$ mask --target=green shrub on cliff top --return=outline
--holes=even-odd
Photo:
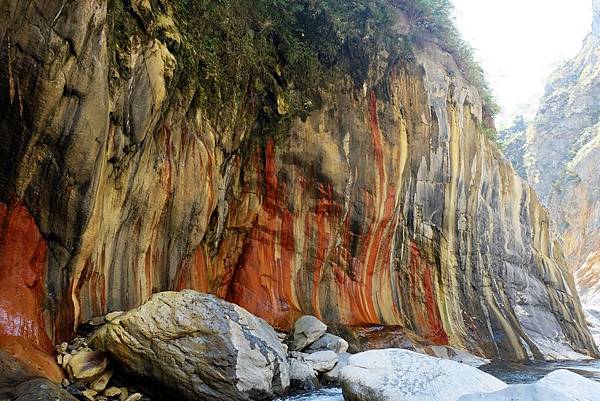
[[[451,0],[391,0],[395,5],[406,13],[413,28],[412,40],[417,41],[427,33],[431,34],[438,39],[438,44],[445,50],[453,55],[459,67],[465,76],[473,85],[477,87],[483,99],[488,112],[492,115],[499,113],[499,107],[494,97],[484,72],[475,57],[473,48],[463,39],[455,25],[452,17],[454,8]]]
[[[172,49],[178,60],[178,85],[183,88],[194,87],[196,92],[195,102],[199,102],[210,115],[213,122],[227,119],[226,109],[246,104],[255,109],[259,126],[256,130],[269,136],[286,131],[291,119],[304,116],[321,104],[320,92],[341,76],[351,76],[358,87],[369,79],[370,66],[381,53],[388,54],[388,68],[402,60],[411,60],[413,56],[409,39],[398,35],[391,30],[392,6],[399,7],[408,14],[417,30],[414,39],[424,30],[440,38],[447,50],[453,52],[466,75],[483,89],[482,93],[488,93],[481,70],[473,60],[472,54],[461,40],[450,18],[451,7],[447,0],[182,0],[151,0],[153,16],[141,18],[133,10],[129,0],[109,0],[109,20],[113,27],[111,40],[113,48],[126,48],[129,38],[134,34],[160,37],[160,32],[149,29],[145,19],[158,19],[161,14],[171,14],[182,38],[180,46]],[[123,78],[128,72],[117,67]],[[221,123],[231,125],[228,120]]]
[[[246,101],[254,105],[258,114],[259,132],[269,135],[285,132],[290,121],[297,117],[303,118],[321,104],[320,92],[342,76],[351,76],[358,87],[368,79],[369,67],[381,50],[385,49],[390,56],[389,65],[393,65],[400,57],[411,58],[410,52],[398,54],[399,45],[406,40],[391,32],[389,4],[384,0],[176,0],[172,2],[175,19],[184,38],[184,44],[177,58],[185,60],[184,76],[180,83],[184,85],[196,85],[200,88],[199,99],[209,111],[219,109],[230,101]],[[214,114],[213,121],[220,117]]]

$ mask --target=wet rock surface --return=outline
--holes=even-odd
[[[0,399],[18,401],[40,401],[44,400],[61,401],[77,401],[77,399],[58,385],[45,378],[36,377],[39,373],[29,370],[13,357],[5,352],[0,350]]]

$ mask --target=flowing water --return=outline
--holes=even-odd
[[[317,390],[319,391],[303,394],[301,394],[287,398],[285,401],[343,401],[342,391],[338,388],[326,388],[328,389]]]
[[[593,360],[589,361],[579,361],[549,362],[533,363],[525,365],[508,363],[495,363],[481,367],[482,370],[492,375],[509,384],[526,383],[530,383],[535,382],[554,370],[563,369],[567,369],[593,380],[600,382],[600,360]]]
[[[555,362],[533,363],[525,365],[506,363],[495,363],[481,367],[481,369],[510,384],[523,383],[531,383],[535,382],[554,370],[563,369],[567,369],[596,381],[600,382],[600,360],[593,361],[561,362]],[[285,399],[284,401],[343,401],[341,389],[337,388],[327,388],[318,391],[304,394],[299,394]]]

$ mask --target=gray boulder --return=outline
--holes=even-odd
[[[268,399],[285,393],[290,385],[289,369],[285,353],[273,328],[263,320],[235,305],[213,296],[189,290],[179,292],[165,292],[154,295],[149,301],[140,307],[118,316],[97,332],[91,343],[121,363],[127,370],[173,391],[180,397],[192,400],[241,401]]]
[[[315,317],[307,315],[302,317],[295,322],[293,330],[290,335],[291,337],[288,343],[290,351],[300,351],[313,343],[322,337],[327,332],[327,326]]]
[[[334,367],[334,368],[328,371],[323,374],[323,379],[326,383],[335,384],[339,382],[341,371],[344,367],[348,365],[348,361],[352,354],[344,352],[337,355],[338,357],[337,362]]]
[[[325,351],[329,350],[338,353],[342,353],[347,351],[349,346],[347,341],[340,337],[336,336],[332,334],[326,333],[317,340],[307,347],[303,352],[308,353],[312,353],[320,351]]]
[[[309,391],[316,390],[321,386],[317,377],[317,373],[309,363],[303,360],[295,358],[289,358],[290,370],[290,387],[292,390]]]
[[[314,370],[320,373],[329,371],[329,370],[333,369],[337,362],[338,358],[337,354],[332,351],[321,351],[315,353],[309,354],[298,352],[290,352],[291,358],[293,358],[305,362],[311,366]]]

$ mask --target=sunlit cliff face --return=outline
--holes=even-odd
[[[547,214],[532,189],[521,180],[482,130],[494,127],[475,88],[466,81],[451,55],[426,39],[414,49],[414,60],[389,60],[385,51],[375,55],[365,84],[359,87],[348,77],[341,77],[334,87],[323,89],[323,104],[304,119],[295,119],[283,137],[247,141],[255,122],[250,103],[240,102],[221,110],[219,121],[212,121],[188,88],[172,86],[178,54],[159,40],[140,36],[128,59],[131,77],[109,77],[108,38],[114,34],[106,22],[105,2],[71,3],[51,29],[46,22],[53,20],[60,5],[52,3],[43,11],[18,3],[14,13],[1,13],[0,38],[12,45],[1,47],[0,82],[15,89],[1,92],[0,134],[7,139],[0,148],[3,181],[0,189],[5,211],[0,239],[5,262],[2,272],[23,272],[0,279],[0,292],[20,288],[23,297],[7,297],[3,309],[10,317],[3,331],[33,338],[38,346],[69,337],[77,324],[105,312],[136,307],[156,291],[190,288],[213,293],[235,302],[284,330],[301,314],[310,313],[326,321],[349,325],[375,324],[400,325],[435,343],[462,346],[484,355],[509,359],[558,358],[594,351],[575,289]],[[405,18],[397,14],[398,29],[406,31]],[[11,263],[17,255],[29,255],[22,261]],[[25,314],[20,298],[28,301]],[[277,102],[282,114],[287,105]]]

